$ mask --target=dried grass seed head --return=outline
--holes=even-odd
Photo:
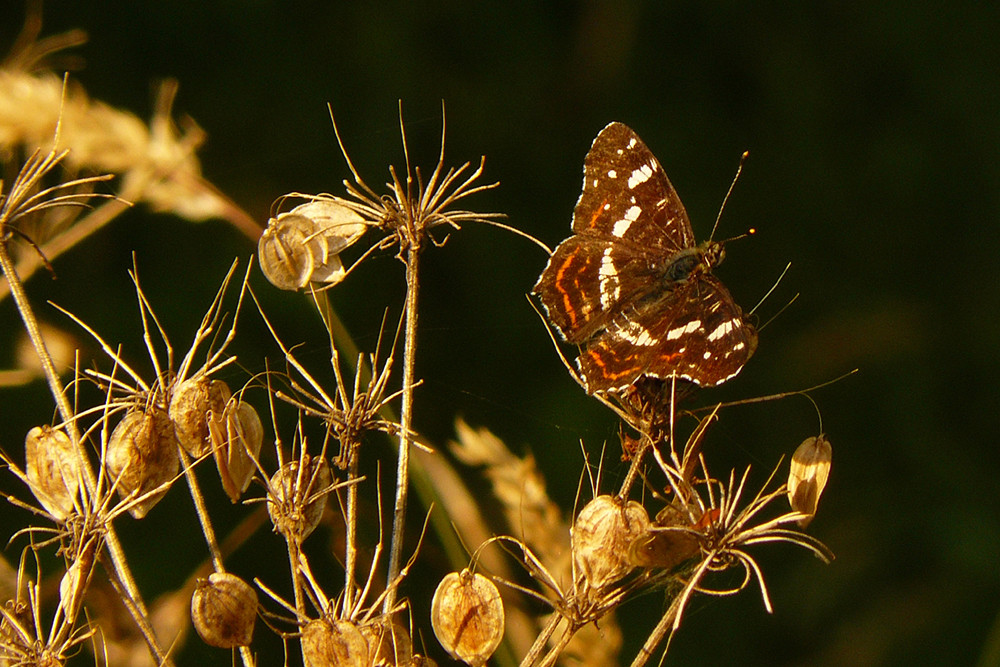
[[[256,593],[251,586],[233,574],[215,572],[206,579],[198,580],[191,602],[191,615],[194,626],[202,640],[212,646],[229,649],[241,646],[247,646],[251,643],[256,617],[258,602]]]
[[[368,667],[371,663],[368,642],[358,627],[349,621],[320,619],[310,621],[301,631],[301,643],[305,667]]]
[[[591,589],[599,590],[625,577],[634,567],[629,558],[629,548],[634,541],[648,533],[650,526],[648,515],[642,505],[634,501],[623,502],[609,495],[601,495],[588,502],[577,516],[572,529],[572,550],[577,576],[582,576]]]
[[[267,510],[275,529],[287,539],[300,544],[319,524],[325,508],[332,477],[329,465],[324,457],[319,456],[313,457],[303,453],[299,460],[287,461],[271,478],[268,485]]]
[[[26,462],[26,475],[29,488],[41,505],[58,521],[62,522],[73,512],[75,502],[80,488],[82,469],[78,454],[78,450],[64,431],[44,425],[30,429],[25,440]]]
[[[153,406],[146,409],[137,409],[129,411],[113,431],[108,443],[106,461],[107,468],[122,498],[140,497],[171,481],[177,475],[179,468],[178,443],[173,423],[167,414],[160,408]],[[134,518],[141,519],[166,494],[166,488],[132,505],[128,510]]]
[[[474,667],[484,665],[499,645],[503,637],[505,626],[504,608],[497,586],[484,576],[466,569],[461,572],[452,572],[445,576],[439,584],[433,597],[431,612],[432,626],[437,639],[450,655]]]

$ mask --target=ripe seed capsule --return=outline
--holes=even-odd
[[[433,629],[438,640],[450,655],[474,667],[484,665],[499,645],[505,629],[505,616],[502,601],[496,585],[484,576],[466,569],[461,572],[452,572],[445,576],[437,587],[432,602],[431,619]]]
[[[251,586],[235,575],[217,572],[212,574],[206,579],[200,579],[192,596],[191,613],[193,624],[202,640],[212,646],[229,649],[250,644],[254,628],[258,602],[256,593]]]

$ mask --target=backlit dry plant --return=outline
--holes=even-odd
[[[566,514],[547,496],[544,476],[531,457],[518,457],[490,432],[458,422],[454,458],[483,470],[511,535],[496,535],[455,469],[413,427],[421,259],[467,223],[485,223],[528,236],[499,222],[500,215],[461,209],[466,199],[498,185],[480,183],[485,163],[446,167],[443,110],[440,153],[429,173],[412,166],[400,109],[404,169],[391,168],[383,193],[367,185],[340,142],[351,176],[342,195],[294,193],[280,197],[264,231],[202,178],[194,152],[203,136],[190,121],[179,131],[170,116],[173,87],[165,88],[149,128],[132,115],[88,99],[79,88],[40,68],[46,54],[80,40],[79,33],[37,42],[37,25],[29,23],[17,52],[0,67],[0,156],[12,177],[0,184],[0,266],[54,400],[58,417],[23,434],[25,452],[3,452],[5,468],[24,488],[6,498],[29,518],[7,538],[21,553],[0,612],[0,665],[170,665],[185,658],[190,629],[224,661],[259,664],[261,646],[280,644],[285,664],[412,667],[435,664],[427,652],[473,665],[621,664],[622,634],[613,617],[618,608],[652,589],[667,594],[666,609],[631,662],[641,666],[668,646],[696,595],[731,595],[755,586],[768,610],[772,608],[755,547],[777,542],[797,545],[828,561],[832,556],[820,542],[802,532],[814,515],[830,470],[831,448],[823,435],[807,439],[792,456],[787,485],[776,483],[779,467],[754,491],[749,469],[715,473],[706,452],[710,429],[726,408],[681,411],[677,381],[642,379],[626,391],[596,396],[622,420],[620,445],[631,469],[619,487],[609,491],[599,473],[579,510]],[[57,309],[102,352],[98,360],[75,360],[68,383],[55,363],[22,282],[132,204],[145,204],[193,220],[223,217],[257,242],[257,266],[230,265],[179,361],[135,260],[130,268],[142,344],[113,342],[66,307]],[[131,569],[138,558],[118,540],[121,525],[155,516],[178,485],[188,488],[205,556],[178,586],[147,604]],[[379,253],[400,260],[404,309],[368,353],[353,348],[327,299],[328,289],[348,289],[354,268]],[[308,339],[289,341],[249,283],[257,267],[273,287],[300,293],[319,314],[330,359],[319,366],[299,349]],[[249,295],[277,350],[273,360],[237,360],[233,352]],[[430,539],[451,562],[431,601],[410,598],[409,579]],[[279,546],[281,570],[240,571],[226,559],[250,542]],[[406,532],[410,490],[418,494],[426,514],[423,530]],[[243,518],[217,537],[218,515],[235,511]],[[395,476],[379,475],[389,459]],[[186,522],[171,516],[179,533]]]

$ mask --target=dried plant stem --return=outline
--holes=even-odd
[[[643,646],[629,667],[643,667],[652,655],[654,651],[668,632],[672,633],[676,616],[682,605],[683,596],[676,595],[671,605],[661,618],[656,627],[652,630]]]
[[[564,617],[557,612],[551,615],[548,622],[541,632],[537,636],[533,645],[520,664],[520,667],[533,667],[537,662],[549,640]]]
[[[178,447],[178,451],[198,518],[211,555],[214,571],[221,573],[225,572],[222,555],[208,513],[192,464],[191,458],[182,447]]]
[[[402,555],[406,508],[409,488],[408,470],[411,435],[416,339],[417,325],[418,271],[421,238],[418,234],[410,234],[411,243],[406,254],[406,279],[407,289],[405,307],[405,317],[402,390],[398,459],[393,526],[387,581],[387,594],[383,603],[383,612],[389,614],[395,605],[396,593],[395,583],[399,574]]]
[[[41,336],[37,320],[9,253],[5,242],[0,242],[0,265],[29,337],[37,353],[51,392],[77,452],[83,473],[83,479],[88,492],[92,497],[96,492],[97,482],[77,426],[73,409],[66,396],[64,388]],[[148,612],[133,578],[112,522],[106,522],[105,542],[114,566],[109,572],[115,572],[128,608],[159,665],[172,666],[173,662],[160,648],[150,625],[147,620]]]
[[[305,600],[302,585],[301,563],[303,557],[300,546],[294,539],[286,539],[287,548],[292,580],[296,614],[301,620],[307,617],[305,610]]]
[[[357,537],[357,524],[358,504],[357,500],[358,484],[350,484],[347,489],[346,520],[345,575],[344,598],[343,609],[350,610],[354,608],[355,575],[357,559],[356,543]],[[359,479],[359,462],[357,454],[353,449],[356,445],[351,443],[347,445],[350,449],[348,472],[348,480],[355,480]]]

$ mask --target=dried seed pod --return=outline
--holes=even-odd
[[[792,457],[787,485],[789,501],[792,509],[807,515],[797,521],[800,527],[805,528],[812,520],[816,514],[818,503],[827,482],[832,464],[832,447],[824,434],[808,438],[799,445]]]
[[[450,655],[474,667],[484,665],[499,645],[504,633],[505,623],[504,609],[498,589],[493,582],[481,575],[466,569],[461,572],[452,572],[445,576],[438,586],[432,599],[431,620],[433,629],[438,640]]]
[[[311,621],[301,630],[301,643],[305,667],[369,667],[370,663],[368,643],[362,633],[354,624],[347,621],[319,619]]]
[[[188,379],[182,382],[173,389],[169,406],[169,417],[173,420],[177,438],[181,445],[190,456],[197,458],[208,452],[210,446],[208,420],[209,412],[221,416],[231,396],[231,392],[225,382],[201,376]]]
[[[106,465],[112,479],[117,480],[118,493],[124,498],[133,494],[137,497],[151,491],[172,480],[177,474],[179,469],[178,444],[173,425],[167,414],[162,409],[152,408],[148,411],[142,410],[129,411],[115,429],[108,443]],[[129,510],[134,518],[141,519],[167,493],[165,489],[133,505]]]
[[[320,199],[303,204],[270,220],[258,243],[258,259],[266,279],[281,290],[298,290],[310,284],[332,285],[341,281],[346,273],[338,254],[357,240],[367,228],[365,221],[358,213],[334,201]]]
[[[322,516],[327,500],[327,490],[331,483],[331,474],[329,466],[324,458],[303,454],[301,458],[302,466],[299,460],[288,461],[271,477],[268,487],[267,509],[275,529],[287,539],[300,543],[316,528]]]
[[[191,600],[191,615],[194,626],[202,640],[209,645],[221,648],[231,648],[249,645],[252,639],[258,603],[257,596],[253,588],[234,574],[215,572],[206,579],[199,579]]]
[[[697,537],[690,531],[692,527],[689,516],[680,508],[672,504],[664,507],[656,516],[655,524],[644,534],[637,537],[629,547],[629,562],[638,567],[672,569],[700,553],[700,546]]]
[[[592,589],[600,589],[621,579],[634,567],[629,558],[629,547],[638,538],[648,533],[650,524],[647,512],[638,502],[630,501],[624,504],[609,495],[601,495],[589,502],[580,512],[575,521],[572,531],[572,550],[576,570]]]
[[[248,486],[256,468],[254,461],[260,451],[263,438],[263,427],[257,412],[253,407],[245,402],[231,399],[220,416],[213,415],[209,418],[208,423],[213,452],[223,487],[233,503],[237,502]]]
[[[429,657],[418,655],[414,655],[411,659],[408,667],[437,667],[436,661]]]
[[[80,488],[81,464],[76,450],[66,432],[44,425],[30,429],[25,439],[26,461],[26,474],[29,488],[41,505],[58,521],[62,522],[73,512],[75,499]]]
[[[412,643],[408,632],[403,626],[394,621],[387,621],[383,618],[375,622],[361,627],[361,631],[368,643],[372,667],[396,667],[400,665],[408,665],[412,657]]]

